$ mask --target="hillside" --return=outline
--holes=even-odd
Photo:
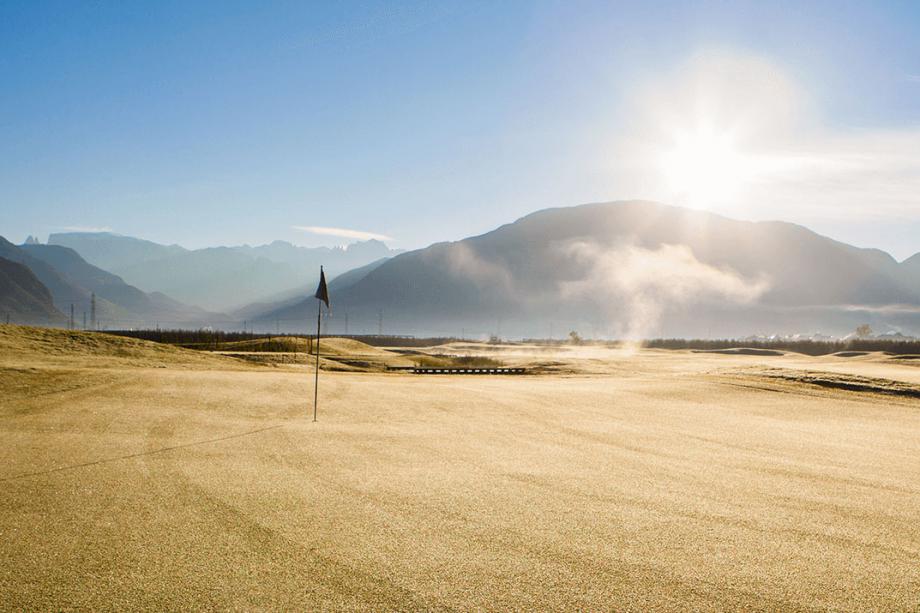
[[[0,322],[30,323],[48,325],[63,324],[67,318],[54,307],[50,292],[25,265],[0,257]]]
[[[539,211],[483,235],[451,243],[443,243],[394,257],[333,297],[336,312],[348,311],[352,322],[368,325],[379,316],[385,317],[392,331],[424,333],[458,332],[461,325],[480,333],[500,330],[509,335],[547,335],[553,324],[591,326],[615,335],[632,332],[659,335],[705,335],[709,332],[728,335],[749,334],[758,330],[803,329],[844,330],[867,317],[879,325],[917,326],[915,313],[877,315],[879,306],[920,303],[920,286],[911,284],[895,261],[881,251],[855,248],[790,223],[738,221],[706,212],[634,201],[583,205]],[[313,307],[311,299],[265,314],[264,319],[302,321]]]
[[[27,267],[50,292],[55,307],[63,313],[69,313],[70,305],[74,304],[78,317],[82,317],[82,312],[90,312],[91,291],[78,285],[48,263],[36,257],[0,236],[0,257],[22,264]],[[100,297],[96,302],[98,319],[120,319],[127,318],[131,315],[127,310]]]
[[[286,291],[261,301],[253,302],[233,311],[232,315],[238,319],[243,320],[258,321],[262,316],[296,304],[302,301],[305,297],[312,296],[316,288],[316,283]],[[328,283],[329,292],[338,292],[358,282],[390,258],[381,258],[368,264],[347,271],[332,278]]]
[[[124,282],[120,277],[90,264],[73,249],[57,245],[27,244],[19,246],[26,254],[49,265],[71,283],[125,310],[118,318],[123,326],[150,325],[157,321],[167,324],[172,324],[204,322],[218,316],[197,308],[187,306],[162,294],[148,294]]]
[[[316,284],[320,264],[325,265],[328,275],[333,276],[398,253],[379,241],[373,240],[354,243],[344,248],[317,247],[313,248],[296,246],[284,241],[275,241],[267,245],[255,246],[216,247],[190,250],[107,233],[52,234],[49,243],[71,247],[88,261],[122,278],[126,282],[146,292],[160,292],[187,304],[210,310],[223,311],[245,308],[253,303],[283,300],[278,295]]]
[[[911,283],[913,287],[920,288],[920,253],[917,253],[901,263],[900,267],[909,283]]]
[[[112,335],[102,332],[67,330],[21,325],[2,325],[0,329],[0,356],[11,359],[0,359],[0,372],[23,364],[38,363],[44,368],[63,365],[69,368],[100,365],[105,367],[128,366],[152,367],[159,366],[240,368],[246,368],[245,363],[211,353],[179,348],[164,344]],[[3,372],[8,375],[17,373]]]

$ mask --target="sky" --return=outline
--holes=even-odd
[[[920,2],[517,2],[148,2],[46,2],[5,0],[0,12],[0,233],[16,242],[54,232],[98,229],[191,247],[268,242],[279,239],[305,245],[340,244],[374,236],[405,250],[482,233],[539,209],[637,197],[705,209],[741,219],[782,219],[857,245],[886,249],[900,260],[920,251]]]

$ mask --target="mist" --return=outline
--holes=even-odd
[[[632,245],[611,247],[592,242],[576,241],[562,248],[574,261],[589,272],[579,281],[562,282],[559,289],[566,299],[592,298],[606,306],[609,325],[616,330],[616,336],[624,340],[637,342],[651,337],[656,333],[663,316],[669,311],[705,302],[718,301],[722,304],[744,305],[753,303],[769,289],[771,283],[764,275],[750,280],[727,268],[719,268],[700,262],[689,247],[682,245],[663,245],[654,250]]]

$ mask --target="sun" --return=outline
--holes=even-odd
[[[663,153],[660,160],[662,174],[668,190],[677,202],[699,208],[723,207],[739,196],[738,192],[746,174],[745,158],[737,151],[732,133],[727,130],[717,130],[710,126],[703,126],[674,134],[672,147]]]

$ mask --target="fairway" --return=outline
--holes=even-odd
[[[73,333],[71,346],[52,354],[55,338],[6,325],[0,344],[0,609],[11,610],[237,609],[338,610],[916,610],[920,603],[920,400],[907,395],[854,392],[763,375],[777,369],[894,379],[913,390],[920,367],[872,358],[757,357],[643,350],[631,356],[604,349],[554,356],[560,372],[538,375],[461,377],[349,372],[321,373],[319,423],[312,423],[312,375],[306,366],[257,364],[121,339],[89,342],[100,335]]]

